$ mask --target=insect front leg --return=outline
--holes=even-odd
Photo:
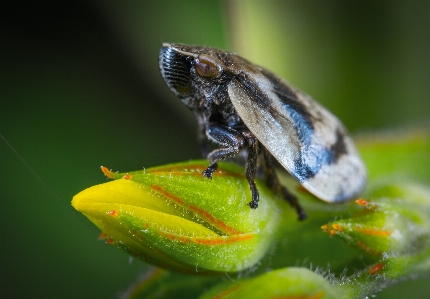
[[[267,184],[272,190],[276,194],[281,193],[285,200],[287,200],[293,208],[295,208],[299,220],[303,220],[307,218],[307,216],[305,212],[298,202],[296,197],[292,194],[283,186],[279,182],[274,165],[273,164],[272,157],[270,153],[265,149],[266,171],[266,178]]]
[[[207,136],[213,141],[225,147],[223,148],[217,149],[208,154],[208,159],[211,165],[205,170],[201,173],[207,178],[212,179],[212,175],[216,170],[218,166],[217,162],[233,157],[239,153],[243,148],[245,143],[245,139],[240,133],[233,129],[226,127],[218,125],[209,125],[206,131]]]

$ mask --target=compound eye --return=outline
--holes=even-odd
[[[216,77],[220,76],[222,70],[221,63],[216,58],[206,55],[203,54],[198,56],[195,61],[195,67],[198,74],[202,77]]]

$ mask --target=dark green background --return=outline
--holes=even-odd
[[[114,298],[116,293],[127,287],[147,267],[139,261],[130,262],[126,254],[97,240],[98,229],[69,205],[73,195],[88,187],[106,181],[99,169],[100,164],[121,172],[199,157],[194,120],[191,115],[165,86],[158,71],[158,52],[162,42],[178,42],[212,46],[230,50],[235,16],[224,1],[4,1],[0,2],[0,133],[5,140],[0,140],[0,263],[0,297],[5,298]],[[257,21],[270,23],[287,37],[278,41],[290,58],[288,72],[280,74],[317,99],[340,117],[352,132],[363,132],[428,124],[430,84],[430,1],[315,1],[281,1],[269,4],[278,12],[271,18]],[[379,298],[427,297],[428,284],[424,279],[400,284],[381,293]],[[259,45],[272,60],[271,45]]]

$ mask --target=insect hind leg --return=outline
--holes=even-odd
[[[294,195],[287,190],[287,188],[280,184],[279,180],[276,173],[275,167],[274,167],[271,154],[267,150],[265,151],[266,169],[266,177],[267,185],[271,188],[273,192],[277,193],[281,193],[283,197],[296,211],[299,220],[306,220],[307,216],[304,210],[300,205],[295,195]]]

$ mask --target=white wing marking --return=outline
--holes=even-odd
[[[247,73],[248,79],[252,81],[264,97],[266,108],[262,108],[262,103],[247,92],[239,80],[233,79],[228,87],[229,96],[237,112],[246,125],[257,138],[281,164],[287,170],[300,181],[306,189],[321,199],[330,202],[337,202],[349,199],[357,195],[365,186],[367,174],[365,168],[351,139],[347,136],[344,128],[338,119],[309,97],[282,80],[282,89],[278,84],[276,92],[272,82],[261,73]],[[297,118],[298,113],[287,108],[280,98],[283,87],[285,94],[293,92],[297,96],[296,102],[306,109],[307,116],[301,115]],[[328,151],[338,140],[338,133],[340,132],[345,150],[336,160],[330,161]],[[306,169],[312,169],[316,172],[304,179],[298,171],[297,160]],[[305,119],[312,122],[312,128],[303,124]]]

